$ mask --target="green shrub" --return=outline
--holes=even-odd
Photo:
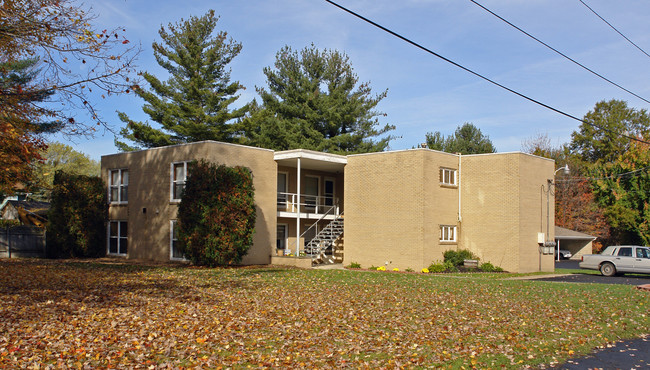
[[[446,268],[445,269],[444,263],[437,262],[433,262],[428,268],[429,272],[432,273],[440,273],[445,272]]]
[[[410,268],[406,268],[405,271],[408,272],[414,272],[414,270],[413,269],[409,267]]]
[[[195,264],[213,266],[239,263],[252,244],[256,215],[252,174],[250,169],[241,166],[231,167],[209,163],[203,160],[199,162],[194,161],[189,164],[186,185],[178,211],[178,224],[179,248],[187,258]]]
[[[444,261],[452,263],[455,266],[462,266],[465,260],[479,260],[479,258],[470,251],[465,249],[460,250],[449,250],[444,253]]]
[[[373,265],[368,268],[370,270],[377,270],[378,268],[379,267]]]
[[[106,255],[106,223],[108,219],[108,212],[107,191],[101,178],[82,175],[72,175],[58,170],[55,174],[48,217],[46,237],[46,249],[48,258],[91,257],[97,257]]]
[[[432,273],[453,272],[457,272],[458,268],[448,261],[444,262],[435,262],[431,264],[428,268],[429,272]]]
[[[492,265],[490,262],[488,262],[481,264],[479,267],[480,270],[484,272],[503,272],[504,270],[500,267]]]
[[[351,262],[349,266],[347,267],[353,269],[357,269],[361,268],[361,265],[360,264],[355,262]]]

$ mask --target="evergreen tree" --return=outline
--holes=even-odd
[[[31,58],[12,61],[0,62],[0,169],[0,194],[11,193],[18,184],[27,185],[32,179],[32,163],[42,160],[40,153],[46,146],[39,134],[58,130],[61,126],[61,121],[44,122],[44,118],[52,116],[51,112],[36,105],[45,101],[52,95],[53,91],[43,89],[34,82],[39,72],[36,66],[39,59]]]
[[[262,107],[254,105],[251,116],[246,120],[246,134],[249,144],[276,150],[300,148],[335,153],[355,153],[381,151],[386,149],[392,137],[388,136],[374,140],[395,128],[391,124],[381,127],[377,117],[383,114],[373,110],[387,94],[387,90],[373,96],[369,83],[358,84],[359,79],[354,72],[347,55],[334,50],[326,50],[320,51],[313,45],[297,52],[286,46],[277,53],[274,68],[268,67],[264,69],[268,85],[267,89],[257,88],[262,100]]]
[[[479,128],[467,122],[457,128],[454,134],[445,138],[440,132],[430,133],[426,133],[426,139],[427,147],[431,149],[452,153],[470,154],[493,153],[497,151],[488,136],[484,135]]]
[[[245,115],[248,106],[232,110],[228,107],[238,99],[238,92],[244,88],[239,82],[230,82],[230,70],[226,67],[240,52],[241,44],[227,38],[226,32],[221,31],[215,37],[214,33],[218,18],[211,9],[207,14],[199,18],[193,16],[176,24],[169,24],[166,30],[163,26],[159,31],[162,43],[153,42],[154,55],[159,65],[169,72],[170,78],[165,82],[161,81],[151,73],[145,72],[143,76],[150,86],[150,90],[139,89],[134,92],[145,101],[143,110],[151,120],[160,124],[160,130],[147,123],[133,121],[124,113],[118,112],[121,120],[128,126],[121,130],[121,136],[135,143],[136,148],[116,139],[116,145],[122,150],[131,150],[141,147],[147,148],[206,140],[215,140],[229,142],[235,139],[236,125],[232,123]]]

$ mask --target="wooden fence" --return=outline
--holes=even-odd
[[[0,228],[0,258],[33,257],[45,257],[46,253],[46,247],[45,230],[34,226],[17,226],[8,228]]]

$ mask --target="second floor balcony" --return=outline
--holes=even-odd
[[[333,218],[340,213],[339,204],[339,198],[331,196],[322,196],[305,194],[301,194],[282,192],[278,192],[277,198],[278,212],[278,216],[283,217],[297,217],[300,210],[301,218],[322,218],[324,219]]]

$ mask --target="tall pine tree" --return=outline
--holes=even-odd
[[[457,128],[453,135],[445,137],[438,131],[434,133],[426,133],[426,139],[427,147],[431,149],[453,153],[470,154],[495,153],[496,149],[488,136],[483,134],[480,129],[471,123],[467,122]]]
[[[249,144],[277,150],[300,148],[335,153],[355,153],[381,151],[387,148],[391,135],[374,140],[395,128],[391,125],[381,126],[377,117],[384,114],[373,110],[386,95],[387,90],[373,96],[369,83],[358,84],[359,79],[354,72],[347,55],[334,50],[319,51],[312,45],[299,52],[294,51],[287,45],[277,53],[275,68],[268,67],[264,69],[268,85],[267,89],[257,88],[262,100],[262,105],[253,104],[250,117],[246,121],[246,134]]]
[[[159,65],[169,72],[170,78],[165,82],[161,81],[151,73],[145,72],[143,76],[150,86],[150,90],[140,89],[135,93],[146,101],[143,110],[151,120],[160,124],[160,130],[146,122],[137,122],[132,120],[124,113],[118,112],[121,120],[128,125],[119,132],[123,138],[135,143],[135,147],[116,139],[116,145],[122,150],[128,151],[143,147],[147,148],[206,140],[213,140],[229,142],[234,141],[237,126],[235,122],[247,113],[248,105],[238,109],[230,109],[230,105],[239,98],[238,92],[244,88],[239,82],[230,80],[230,70],[226,67],[240,52],[241,44],[227,38],[227,33],[222,31],[214,35],[218,19],[212,10],[202,17],[193,16],[176,24],[169,24],[167,28],[161,27],[159,34],[163,43],[153,42],[154,55]]]

